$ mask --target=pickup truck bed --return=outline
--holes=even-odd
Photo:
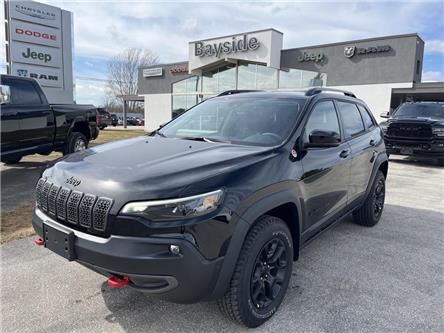
[[[17,163],[22,156],[35,153],[48,154],[55,150],[67,154],[87,148],[89,142],[97,137],[99,132],[96,123],[96,115],[97,109],[92,105],[64,104],[49,104],[41,88],[35,80],[27,78],[1,75],[1,84],[9,87],[10,93],[10,101],[1,105],[1,161],[7,163]]]

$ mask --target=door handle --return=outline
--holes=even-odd
[[[376,145],[376,141],[373,139],[371,139],[369,143],[371,146],[375,146]]]
[[[338,155],[342,158],[347,158],[349,156],[350,152],[350,150],[344,150]]]

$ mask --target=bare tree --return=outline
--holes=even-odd
[[[128,48],[123,51],[111,59],[108,64],[108,90],[111,96],[109,96],[119,104],[122,102],[115,97],[118,95],[132,95],[137,94],[138,68],[154,65],[158,63],[158,58],[151,50],[143,50],[135,48]],[[136,102],[128,102],[128,112],[134,112],[136,108]]]

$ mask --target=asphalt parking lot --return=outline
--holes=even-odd
[[[444,332],[444,168],[394,157],[390,162],[385,209],[380,223],[375,228],[364,228],[353,224],[348,218],[323,234],[302,250],[301,259],[295,264],[290,287],[281,308],[271,320],[255,331],[264,332]],[[31,237],[1,245],[1,332],[213,332],[233,332],[247,330],[227,320],[220,314],[215,303],[202,303],[191,305],[178,305],[147,297],[129,288],[117,290],[108,288],[104,278],[75,263],[70,263],[43,248],[35,246]],[[16,192],[19,197],[22,190],[26,192],[33,176],[39,173],[39,165],[36,161],[27,177],[16,177]],[[9,171],[19,176],[21,170]]]

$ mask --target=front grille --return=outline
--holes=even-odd
[[[42,178],[38,182],[36,188],[36,198],[37,206],[49,215],[59,221],[63,222],[100,232],[106,231],[108,215],[114,201],[104,197],[98,197],[92,194],[85,194],[79,191],[69,189],[52,183]]]
[[[432,137],[432,127],[428,124],[423,124],[404,122],[394,123],[388,125],[387,133],[389,137],[412,138],[428,138]]]

